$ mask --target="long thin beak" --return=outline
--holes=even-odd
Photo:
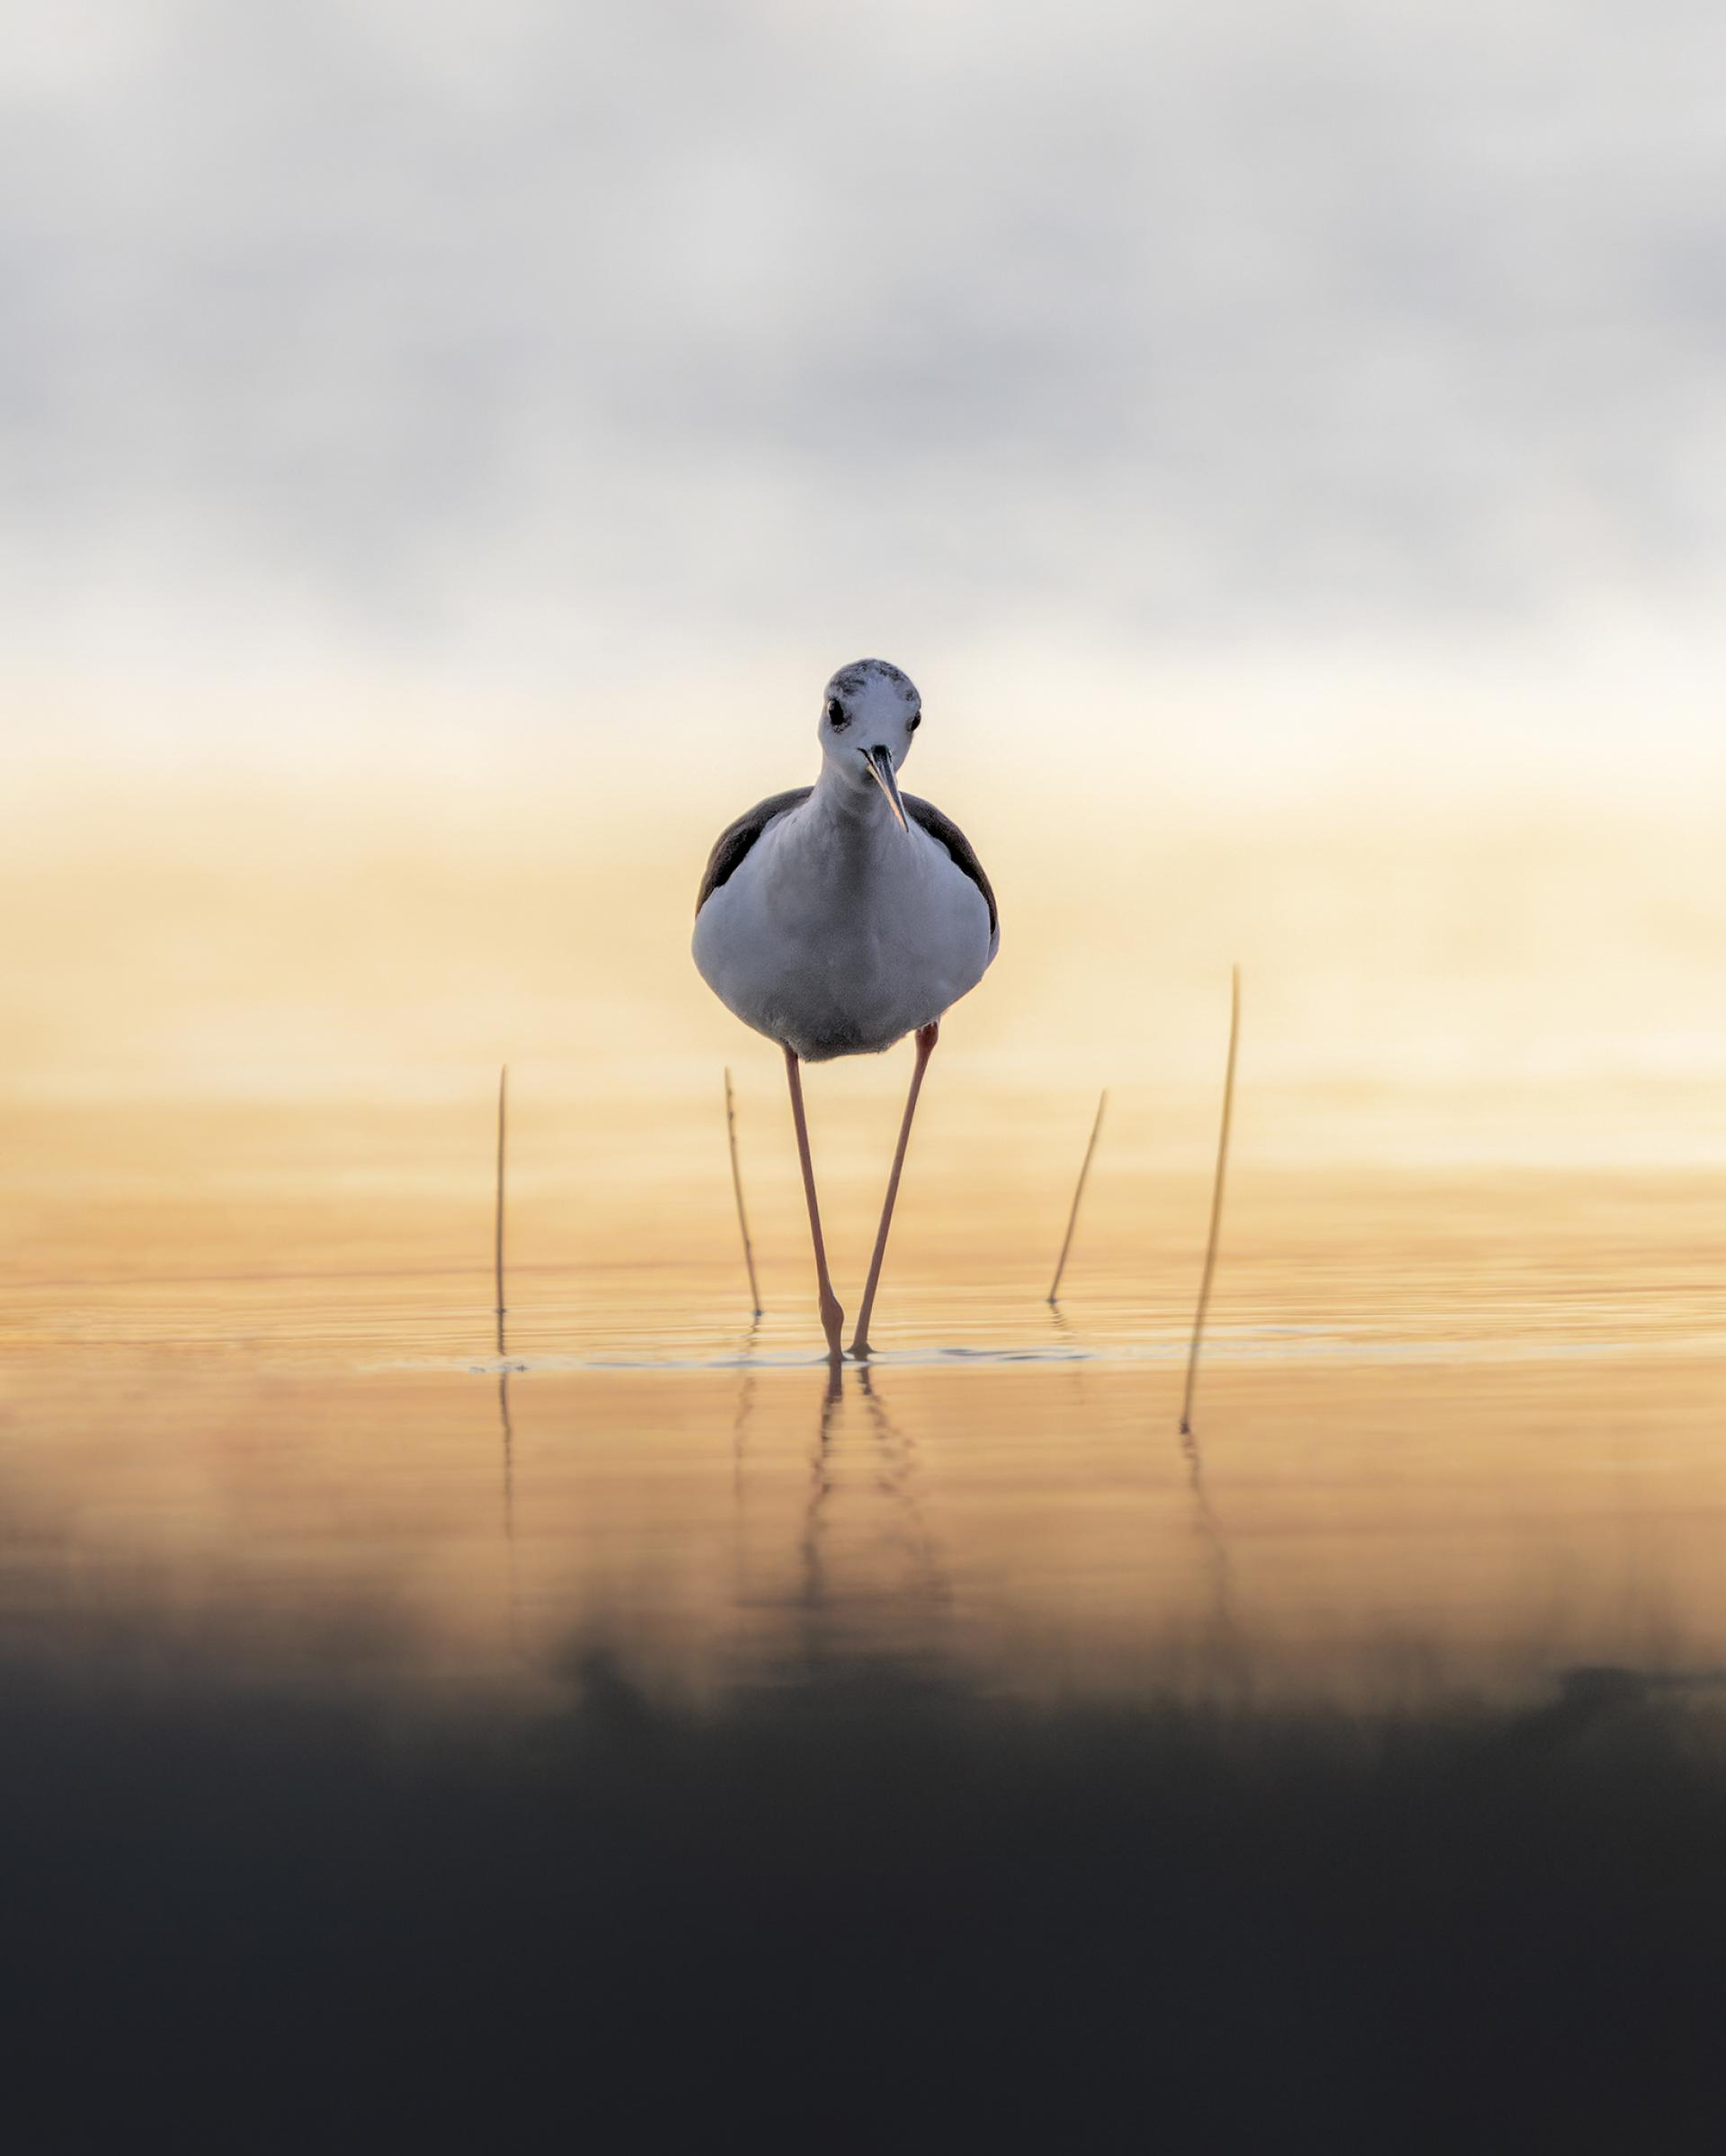
[[[902,830],[908,833],[908,821],[896,782],[890,753],[885,746],[879,745],[864,753],[867,767],[885,794]]]

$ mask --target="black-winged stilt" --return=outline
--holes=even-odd
[[[800,1063],[884,1051],[911,1033],[916,1036],[913,1070],[851,1351],[866,1357],[871,1314],[917,1100],[944,1012],[979,982],[999,947],[998,911],[989,880],[964,834],[929,802],[900,792],[896,778],[922,717],[918,690],[896,666],[869,659],[841,669],[826,685],[818,730],[823,764],[816,783],[765,799],[726,828],[712,848],[698,898],[692,954],[702,977],[735,1016],[783,1048],[815,1258],[821,1317],[831,1358],[839,1360],[843,1313],[833,1292],[824,1249],[802,1094]]]

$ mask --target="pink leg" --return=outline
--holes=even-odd
[[[819,1213],[801,1085],[799,1061],[788,1045],[784,1051],[799,1156],[816,1263],[820,1313],[831,1359],[836,1364],[841,1360],[843,1312],[834,1295],[830,1279]]]
[[[915,1035],[915,1063],[851,1351],[855,1357],[867,1357],[870,1352],[867,1333],[913,1117],[926,1069],[939,1037],[939,1022],[919,1030]]]

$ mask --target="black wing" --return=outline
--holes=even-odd
[[[770,823],[777,817],[805,802],[814,789],[807,785],[766,798],[737,819],[722,832],[713,847],[700,883],[696,909],[698,915],[714,891],[726,883],[747,856]]]
[[[957,867],[976,884],[987,905],[992,938],[999,936],[998,908],[990,881],[968,839],[955,823],[927,800],[905,793],[902,797],[908,816],[921,829],[944,847]]]

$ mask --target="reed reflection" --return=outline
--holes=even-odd
[[[514,1433],[510,1400],[511,1369],[507,1366],[499,1371],[497,1397],[502,1473],[503,1519],[506,1565],[507,1625],[511,1653],[520,1653],[519,1608],[514,1477]],[[501,1312],[498,1326],[500,1351],[503,1345],[503,1330]]]
[[[1089,1393],[1084,1365],[1092,1351],[1082,1345],[1079,1333],[1058,1303],[1051,1301],[1047,1306],[1052,1329],[1058,1335],[1062,1344],[1072,1350],[1072,1391],[1075,1401],[1081,1408],[1088,1404]]]
[[[752,1358],[756,1348],[761,1312],[756,1311],[740,1340],[738,1352],[744,1367],[731,1436],[734,1493],[741,1536],[744,1462],[748,1429],[754,1410],[758,1375]]]
[[[753,1361],[760,1316],[752,1316],[739,1345],[744,1362],[731,1432],[733,1522],[732,1545],[733,1599],[737,1610],[746,1609],[752,1599],[749,1577],[749,1532],[745,1502],[747,1447],[751,1425],[756,1411],[759,1375]]]
[[[504,1529],[506,1539],[512,1550],[514,1542],[513,1429],[509,1392],[511,1372],[506,1369],[498,1374],[498,1409],[501,1445],[502,1477]]]
[[[508,1359],[505,1282],[505,1211],[508,1066],[501,1069],[497,1103],[496,1183],[494,1224],[494,1338],[499,1364],[497,1397],[501,1457],[503,1512],[507,1574],[507,1622],[512,1652],[519,1650],[514,1491],[514,1436],[509,1394],[512,1368]]]
[[[1184,1428],[1179,1441],[1187,1465],[1194,1528],[1203,1551],[1209,1577],[1211,1650],[1220,1674],[1239,1689],[1245,1689],[1248,1673],[1248,1654],[1236,1613],[1232,1561],[1223,1523],[1212,1502],[1206,1484],[1201,1444],[1195,1431]]]

